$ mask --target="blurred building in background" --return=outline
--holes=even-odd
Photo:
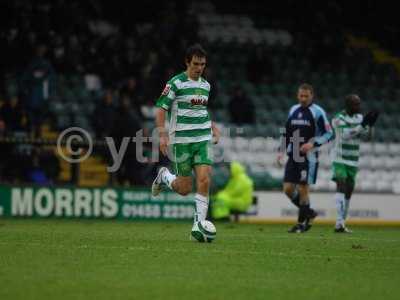
[[[281,1],[272,4],[259,1],[234,2],[220,1],[169,1],[141,3],[142,9],[131,10],[108,1],[11,1],[1,4],[4,46],[0,98],[0,135],[1,141],[0,182],[8,183],[64,184],[71,181],[73,176],[70,164],[62,159],[52,145],[3,142],[9,138],[25,138],[55,140],[60,132],[72,126],[81,127],[99,140],[109,135],[120,141],[125,134],[133,136],[140,128],[149,136],[154,126],[154,104],[169,76],[184,69],[183,56],[186,46],[199,41],[208,51],[208,68],[205,76],[212,84],[210,109],[214,120],[230,132],[217,147],[217,153],[223,153],[227,160],[236,160],[245,165],[258,190],[280,188],[283,171],[275,165],[275,151],[278,143],[279,129],[284,125],[289,107],[296,102],[295,93],[299,83],[310,82],[316,89],[316,101],[326,109],[330,117],[343,107],[343,97],[349,93],[358,93],[363,101],[364,109],[378,109],[383,113],[375,129],[373,140],[363,143],[357,188],[361,191],[393,192],[399,189],[400,175],[400,52],[395,38],[400,30],[391,23],[391,12],[372,1],[357,1],[346,5],[331,0],[320,4],[310,1]],[[96,147],[93,155],[79,165],[79,179],[75,183],[82,186],[125,185],[149,185],[160,162],[139,163],[134,159],[135,149],[131,148],[119,171],[113,175],[106,171],[111,159],[107,149]],[[320,190],[334,190],[334,183],[330,181],[330,159],[327,148],[321,154],[319,180],[314,188]],[[224,185],[229,174],[225,163],[215,163],[213,186],[215,190]],[[388,14],[379,25],[369,20]],[[246,106],[239,112],[239,102],[245,102]],[[145,154],[151,152],[151,145],[146,145]]]

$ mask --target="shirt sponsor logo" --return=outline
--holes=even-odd
[[[170,84],[166,84],[165,88],[163,89],[165,90],[163,90],[161,95],[164,96],[168,95],[169,92],[171,88],[171,85]]]
[[[201,105],[206,106],[208,102],[208,100],[199,98],[197,99],[191,99],[191,105],[195,106],[196,105]]]
[[[307,126],[311,126],[310,121],[308,120],[291,120],[291,125],[300,125]]]

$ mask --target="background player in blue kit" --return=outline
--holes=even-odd
[[[285,168],[283,190],[295,206],[299,207],[298,222],[288,232],[304,232],[310,229],[312,220],[317,216],[317,212],[310,208],[309,191],[309,185],[316,182],[318,166],[318,148],[322,145],[330,141],[333,137],[333,132],[324,110],[319,106],[313,103],[314,92],[313,87],[309,84],[301,84],[298,89],[297,96],[299,103],[291,107],[286,124],[285,132],[282,141],[285,144],[280,147],[278,157],[278,162],[281,163],[285,149],[288,156]]]

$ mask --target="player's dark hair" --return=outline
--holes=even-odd
[[[346,98],[344,98],[346,110],[351,110],[352,105],[353,101],[358,100],[360,100],[360,97],[356,94],[350,94],[346,96],[344,97]]]
[[[351,103],[351,102],[355,100],[359,100],[361,98],[358,95],[354,94],[350,94],[346,96],[345,99],[345,103],[346,105]]]
[[[312,94],[314,95],[314,89],[312,85],[307,83],[303,83],[299,86],[298,90],[309,90],[311,93]]]
[[[185,56],[185,61],[190,63],[193,57],[193,56],[202,57],[207,57],[207,54],[203,47],[199,44],[195,44],[187,48]]]

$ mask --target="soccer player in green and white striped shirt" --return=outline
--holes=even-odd
[[[376,121],[378,116],[378,112],[369,112],[363,117],[360,112],[361,102],[359,96],[352,94],[345,97],[345,110],[336,114],[332,121],[333,128],[335,133],[335,144],[332,153],[332,162],[333,179],[337,185],[337,190],[335,197],[337,212],[337,218],[335,228],[335,232],[342,233],[350,233],[351,231],[345,227],[345,221],[349,207],[350,199],[354,189],[356,176],[358,169],[359,152],[361,137],[367,134]]]
[[[152,193],[154,197],[159,194],[163,185],[182,195],[186,195],[192,192],[192,170],[194,170],[196,179],[195,211],[192,234],[196,239],[197,223],[206,219],[209,200],[209,190],[212,159],[211,142],[213,136],[216,144],[220,135],[219,131],[210,119],[207,107],[211,85],[202,77],[206,64],[206,53],[200,45],[196,44],[187,49],[185,58],[186,70],[169,80],[157,102],[156,125],[159,131],[160,143],[160,149],[163,155],[168,155],[168,146],[171,146],[172,154],[171,160],[173,164],[174,175],[165,167],[160,168],[157,176],[152,185]],[[170,114],[169,133],[165,128],[166,114],[169,110]]]

